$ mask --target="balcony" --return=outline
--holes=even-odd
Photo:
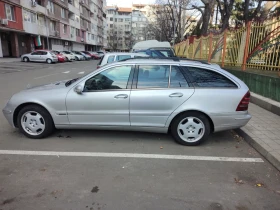
[[[44,7],[37,4],[34,5],[33,6],[31,1],[24,0],[20,0],[20,3],[22,7],[26,8],[35,12],[40,13],[46,15],[47,13],[47,9]]]
[[[79,14],[80,13],[79,9],[70,4],[68,4],[68,7],[69,11],[75,14]]]
[[[70,26],[77,28],[80,28],[80,22],[74,21],[76,20],[69,19],[69,22]]]

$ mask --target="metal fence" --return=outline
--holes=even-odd
[[[273,71],[280,71],[280,17],[262,22],[249,22],[245,27],[233,30],[226,30],[220,34],[210,34],[206,36],[202,36],[198,38],[194,36],[189,37],[188,39],[174,46],[175,50],[177,56],[182,57],[205,60],[222,65],[222,67],[229,66],[239,67],[243,70],[250,68]]]

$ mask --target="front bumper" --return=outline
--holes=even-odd
[[[13,112],[14,111],[10,110],[7,106],[2,110],[3,114],[7,120],[9,124],[13,127],[15,127],[13,120]]]

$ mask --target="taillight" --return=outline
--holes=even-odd
[[[248,91],[244,96],[240,102],[236,109],[236,111],[244,111],[248,110],[248,106],[250,101],[250,92]]]

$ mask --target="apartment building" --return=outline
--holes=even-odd
[[[128,8],[109,6],[107,8],[107,16],[108,36],[107,41],[108,39],[107,47],[109,50],[116,51],[129,51],[134,44],[139,41],[148,40],[154,39],[155,38],[148,33],[147,27],[150,21],[147,16],[149,8],[149,5],[141,5],[141,8],[139,8],[139,5],[133,5],[132,8]]]
[[[106,0],[0,0],[0,57],[18,57],[23,54],[38,49],[67,50],[88,50],[93,51],[101,49],[107,42],[106,27],[106,15],[105,11],[106,5]]]

